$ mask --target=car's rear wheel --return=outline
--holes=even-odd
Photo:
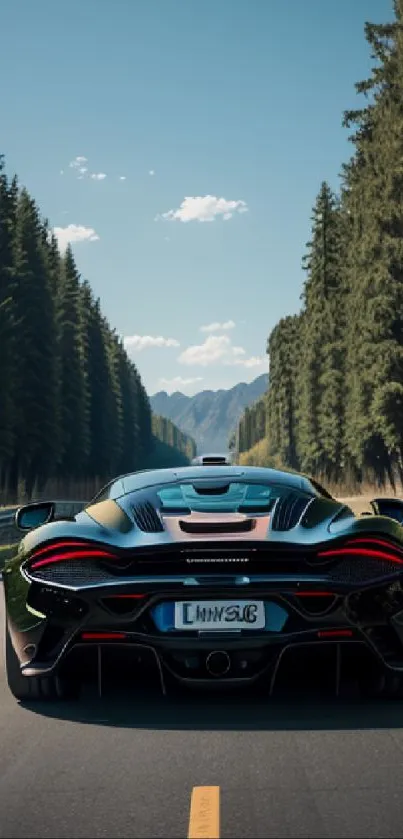
[[[13,646],[8,626],[6,626],[5,639],[5,654],[6,672],[8,685],[11,692],[16,699],[23,701],[42,701],[74,699],[78,697],[79,693],[79,686],[76,682],[67,680],[58,673],[54,673],[44,676],[24,676],[21,672],[19,661]]]
[[[369,678],[362,681],[360,685],[362,695],[370,699],[399,699],[403,698],[403,680],[402,675],[391,671],[383,671],[373,675]]]

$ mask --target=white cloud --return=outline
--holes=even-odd
[[[227,335],[217,336],[210,335],[203,344],[190,346],[182,352],[178,359],[180,363],[188,365],[207,366],[219,362],[224,363],[245,353],[245,350],[241,347],[234,347],[231,343],[230,339]]]
[[[64,169],[60,170],[60,175],[64,175],[64,170],[62,170]]]
[[[156,347],[179,347],[180,343],[175,339],[169,338],[165,338],[162,336],[151,336],[147,335],[143,336],[138,335],[128,336],[123,339],[126,350],[141,351],[147,348]]]
[[[70,224],[66,227],[54,227],[53,232],[57,239],[60,250],[64,251],[69,243],[76,243],[86,241],[96,241],[100,238],[96,233],[94,229],[82,226],[80,225]]]
[[[155,170],[151,169],[150,171],[149,169],[149,174],[150,176],[154,176],[155,174]]]
[[[177,376],[171,379],[161,378],[159,381],[159,385],[165,389],[169,393],[171,393],[181,389],[184,389],[193,384],[203,381],[203,377],[196,377],[184,378],[180,376]]]
[[[254,368],[261,367],[265,369],[268,368],[269,361],[267,357],[252,356],[248,358],[233,361],[233,364],[242,366],[245,368]]]
[[[203,344],[190,346],[183,351],[178,358],[179,362],[188,366],[199,366],[206,367],[217,363],[226,366],[241,366],[245,368],[264,367],[268,365],[268,359],[262,358],[256,356],[246,357],[246,350],[242,347],[232,345],[230,338],[226,335],[209,335],[206,339]]]
[[[230,320],[221,323],[219,322],[214,322],[200,327],[200,332],[213,332],[233,329],[236,325],[234,321]]]
[[[81,180],[88,177],[93,180],[100,181],[104,180],[108,176],[103,172],[90,172],[88,166],[88,158],[81,155],[74,157],[74,159],[69,163],[69,167],[75,171],[77,178]],[[125,180],[127,176],[121,176],[120,180]],[[61,174],[63,174],[65,170],[61,170]]]
[[[119,180],[124,181],[126,180],[126,176],[121,176],[120,175]]]
[[[247,204],[242,200],[228,200],[224,198],[219,198],[209,195],[204,196],[192,197],[185,197],[178,209],[174,210],[172,209],[156,218],[157,221],[160,218],[170,221],[178,220],[182,222],[196,221],[203,222],[213,222],[217,216],[222,216],[224,220],[230,219],[235,211],[241,213],[248,212]]]
[[[87,158],[83,156],[77,156],[69,164],[70,168],[73,168],[78,169],[84,165],[87,161]]]

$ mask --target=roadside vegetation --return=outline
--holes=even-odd
[[[239,463],[260,465],[287,466],[316,476],[329,486],[356,491],[368,485],[400,487],[403,475],[403,0],[395,0],[395,21],[384,25],[365,24],[365,35],[374,62],[370,78],[355,85],[362,100],[362,108],[344,113],[344,125],[351,129],[352,157],[342,166],[340,188],[337,195],[325,180],[321,185],[312,213],[311,235],[302,264],[306,272],[300,311],[280,320],[269,336],[267,348],[270,359],[269,387],[266,395],[243,414],[236,434]]]
[[[14,176],[11,180],[6,176],[4,158],[0,158],[0,505],[46,495],[69,498],[88,498],[103,484],[116,474],[148,467],[150,459],[155,461],[155,449],[161,434],[170,434],[171,461],[178,466],[192,449],[192,442],[158,424],[153,426],[149,400],[137,369],[128,356],[121,338],[108,322],[88,282],[80,276],[70,246],[61,254],[55,235],[41,216],[36,202]]]

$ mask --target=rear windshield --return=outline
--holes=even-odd
[[[271,484],[248,484],[244,482],[227,482],[219,485],[180,483],[163,486],[156,491],[161,507],[161,512],[179,512],[189,510],[203,512],[246,512],[250,511],[263,512],[271,510],[277,498],[291,494],[289,493],[310,496],[302,491],[297,491],[288,486]]]

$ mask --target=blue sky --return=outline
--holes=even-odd
[[[301,259],[309,237],[311,208],[323,179],[337,189],[341,164],[352,152],[341,124],[343,110],[357,105],[354,83],[368,75],[371,55],[363,34],[364,21],[385,22],[393,17],[391,0],[178,0],[2,0],[0,74],[2,78],[0,144],[10,174],[16,171],[58,233],[61,244],[72,237],[78,269],[90,282],[110,322],[127,340],[127,347],[150,394],[159,389],[179,389],[189,394],[249,381],[267,369],[266,339],[280,317],[298,311],[303,278]]]

